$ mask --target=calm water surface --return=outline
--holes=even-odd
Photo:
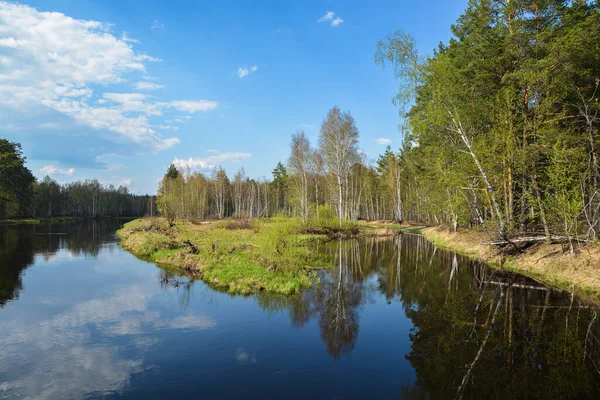
[[[115,220],[95,223],[0,227],[0,398],[206,398],[231,399],[254,398],[384,399],[491,398],[600,398],[600,326],[596,307],[566,293],[550,290],[525,279],[499,273],[451,253],[439,250],[417,235],[402,235],[393,239],[335,242],[319,245],[319,250],[335,264],[331,271],[322,273],[319,286],[297,297],[233,296],[219,292],[198,281],[193,282],[133,257],[118,246],[115,231],[121,224]]]

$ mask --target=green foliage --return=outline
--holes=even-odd
[[[174,227],[162,219],[146,219],[133,221],[127,224],[118,233],[123,239],[120,245],[138,256],[160,263],[172,264],[192,274],[198,274],[207,282],[225,288],[231,292],[247,294],[263,290],[284,294],[297,293],[303,288],[310,287],[313,276],[303,268],[307,265],[313,265],[321,260],[307,247],[306,239],[298,235],[302,227],[300,219],[290,219],[282,215],[273,219],[253,222],[253,229],[226,229],[231,220],[207,225],[196,225],[185,222],[178,222]],[[192,243],[199,251],[191,252],[187,243]]]
[[[550,221],[555,226],[562,227],[562,232],[568,236],[577,236],[578,226],[578,219],[580,215],[582,206],[582,195],[580,185],[582,181],[582,176],[577,174],[577,166],[582,164],[585,156],[581,150],[576,148],[566,148],[563,143],[559,142],[554,145],[550,160],[550,164],[547,171],[548,186],[553,195],[545,197]]]
[[[25,158],[22,153],[21,146],[19,143],[9,142],[8,140],[0,138],[0,218],[19,217],[28,215],[28,209],[30,205],[33,194],[32,186],[35,180],[31,172],[25,165]]]
[[[180,174],[178,170],[175,166],[174,164],[170,164],[166,173],[165,172],[165,177],[172,179],[174,179],[178,178]]]
[[[597,46],[600,33],[600,2],[564,1],[534,2],[471,1],[452,29],[454,36],[448,44],[441,44],[431,57],[425,60],[418,55],[415,42],[410,34],[399,31],[377,44],[375,61],[383,66],[390,65],[400,85],[397,101],[403,115],[407,104],[412,106],[406,114],[408,125],[401,157],[404,208],[418,219],[433,223],[483,224],[500,235],[545,230],[547,237],[552,232],[575,236],[584,232],[592,238],[596,237],[595,227],[600,220],[600,167],[598,159],[598,136],[600,80],[600,53]],[[378,169],[386,188],[386,167],[394,156],[390,149],[378,161]]]

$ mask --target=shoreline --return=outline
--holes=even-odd
[[[179,221],[172,227],[163,218],[141,218],[126,223],[116,234],[121,239],[119,245],[134,256],[162,267],[174,269],[194,278],[200,278],[206,283],[222,289],[233,294],[250,295],[263,291],[287,295],[297,293],[312,286],[312,281],[317,275],[306,266],[318,265],[320,260],[311,258],[302,245],[311,235],[291,235],[296,228],[289,220],[278,223],[262,221],[247,222],[243,225],[237,221],[231,220],[193,222],[189,221]],[[301,257],[305,260],[300,266],[292,263]]]
[[[371,236],[394,236],[406,228],[396,224],[362,223],[345,222],[341,227],[338,221],[321,220],[304,223],[296,218],[275,218],[270,219],[202,221],[181,220],[171,227],[163,218],[141,218],[129,222],[116,232],[121,239],[120,246],[140,259],[175,269],[233,293],[246,295],[264,291],[280,294],[294,294],[311,287],[317,277],[316,271],[331,267],[333,263],[309,248],[308,242],[315,240],[341,239]]]
[[[421,228],[422,235],[437,247],[457,253],[485,263],[495,268],[511,272],[525,276],[546,285],[587,297],[592,297],[596,300],[600,299],[600,247],[592,245],[583,246],[579,253],[571,254],[560,244],[537,243],[524,250],[523,254],[510,256],[502,256],[497,249],[490,245],[484,244],[485,238],[482,233],[476,231],[461,229],[456,233],[451,232],[449,228],[441,226]]]
[[[16,225],[20,224],[27,225],[50,224],[73,221],[103,220],[113,219],[118,220],[132,220],[140,217],[111,216],[109,217],[74,217],[65,216],[61,217],[40,218],[4,219],[0,219],[0,225]]]
[[[160,265],[172,267],[233,293],[250,294],[265,290],[276,293],[287,294],[297,293],[312,286],[314,271],[328,265],[327,261],[311,255],[304,244],[308,241],[329,238],[316,228],[311,228],[311,233],[294,219],[264,220],[245,222],[249,226],[231,228],[230,224],[239,224],[237,220],[206,221],[199,223],[188,221],[178,221],[174,227],[169,227],[165,220],[158,218],[140,218],[130,222],[117,232],[121,247],[139,258]],[[523,254],[504,256],[494,246],[487,244],[483,233],[475,230],[459,229],[457,234],[442,226],[428,227],[403,226],[387,222],[363,222],[345,231],[334,233],[335,237],[390,236],[403,232],[420,233],[436,247],[463,255],[487,264],[494,268],[518,274],[532,279],[542,284],[589,298],[600,299],[600,247],[593,245],[585,245],[578,254],[571,254],[560,244],[537,243],[524,250]],[[285,255],[279,247],[282,242]]]

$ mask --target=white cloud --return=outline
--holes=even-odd
[[[134,86],[136,89],[141,90],[148,91],[160,89],[164,88],[164,85],[161,85],[153,82],[143,81],[138,81]]]
[[[164,24],[162,24],[159,20],[155,19],[152,23],[151,25],[151,29],[155,31],[157,30],[161,30],[165,28]]]
[[[139,40],[132,38],[128,37],[128,33],[125,31],[123,31],[122,35],[121,40],[125,42],[134,43],[138,44],[141,43]]]
[[[333,27],[337,27],[341,25],[344,21],[342,18],[338,17],[334,18],[335,14],[333,11],[329,11],[324,15],[316,21],[320,23],[331,21],[330,24]]]
[[[159,147],[156,148],[156,151],[161,151],[172,147],[180,143],[180,141],[179,139],[174,137],[175,138],[170,138],[163,140]]]
[[[331,24],[332,27],[337,27],[343,23],[344,21],[344,20],[338,17],[332,21]]]
[[[227,152],[219,153],[212,150],[213,155],[205,158],[197,158],[191,157],[188,159],[180,159],[176,157],[174,158],[173,163],[178,169],[202,169],[206,170],[215,168],[218,165],[226,161],[237,161],[253,157],[252,153],[244,152]]]
[[[374,139],[374,140],[377,144],[384,145],[388,145],[392,143],[392,140],[388,138],[376,138],[378,139]]]
[[[61,169],[55,166],[51,165],[47,165],[40,169],[40,171],[46,175],[64,175],[71,176],[75,173],[75,169],[73,168],[66,169]]]
[[[26,112],[40,108],[49,109],[71,117],[78,123],[111,134],[111,139],[120,143],[125,139],[134,143],[143,149],[162,150],[180,142],[177,138],[164,138],[154,127],[149,118],[160,116],[165,109],[174,109],[188,113],[213,110],[219,105],[215,102],[206,100],[182,100],[165,102],[137,93],[102,93],[106,88],[123,83],[132,74],[146,75],[146,64],[160,60],[133,50],[135,40],[128,37],[125,31],[120,39],[111,34],[111,25],[95,21],[74,19],[59,12],[40,12],[30,6],[8,3],[0,0],[0,92],[0,112],[5,108]],[[143,90],[150,90],[149,82],[138,82]],[[160,85],[155,84],[152,88],[157,89]],[[155,20],[157,26],[163,26]]]
[[[119,186],[130,186],[132,183],[132,179],[130,178],[125,178],[127,179],[123,179],[118,185]]]
[[[218,103],[213,101],[204,100],[194,101],[182,100],[184,101],[172,101],[166,104],[166,106],[182,111],[193,113],[198,111],[202,111],[204,112],[213,110],[218,107]]]
[[[258,69],[259,68],[255,65],[249,68],[245,67],[239,67],[237,73],[237,74],[239,78],[243,78],[252,73],[256,72]]]
[[[319,22],[319,23],[329,21],[333,19],[335,13],[331,11],[328,11],[328,12],[316,21]]]

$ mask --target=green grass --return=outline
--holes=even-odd
[[[143,259],[162,265],[168,265],[188,274],[202,278],[204,281],[233,293],[248,294],[264,291],[283,294],[299,293],[302,289],[309,288],[316,276],[308,267],[315,266],[322,266],[324,262],[317,253],[313,252],[308,244],[312,240],[325,238],[325,236],[301,234],[305,226],[299,219],[289,218],[274,218],[239,224],[231,220],[202,224],[180,221],[172,228],[163,219],[140,219],[129,222],[116,233],[123,239],[121,243],[122,247]],[[192,243],[197,250],[196,253],[188,243]]]
[[[263,291],[282,294],[298,293],[303,289],[310,287],[316,276],[313,267],[327,267],[328,263],[316,252],[312,250],[311,242],[324,240],[330,237],[355,237],[361,235],[388,235],[406,227],[388,224],[373,226],[347,221],[340,222],[325,209],[321,209],[323,216],[304,222],[299,218],[292,218],[282,215],[267,219],[239,220],[229,220],[206,222],[193,220],[179,221],[171,228],[164,219],[156,218],[137,219],[128,223],[117,233],[122,239],[121,246],[141,258],[163,265],[168,265],[232,293],[248,294]]]

